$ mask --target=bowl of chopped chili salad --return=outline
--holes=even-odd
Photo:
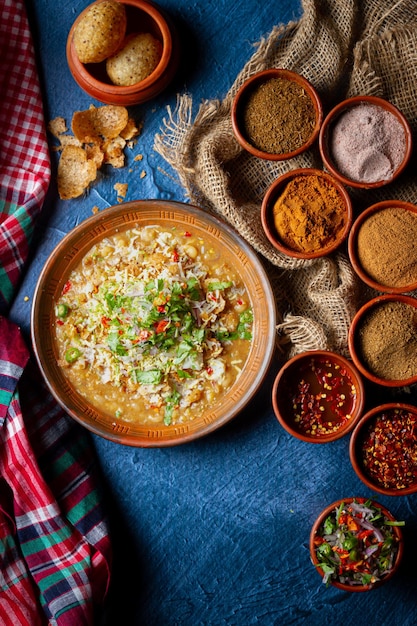
[[[314,443],[326,443],[341,438],[352,430],[360,418],[363,410],[365,394],[364,387],[361,377],[355,366],[346,358],[334,352],[323,350],[302,352],[288,360],[279,371],[274,382],[272,393],[273,409],[278,420],[285,430],[293,436],[304,441]]]
[[[346,591],[363,592],[373,589],[388,581],[397,571],[401,563],[404,547],[402,528],[405,522],[396,520],[389,510],[374,500],[358,497],[342,499],[331,504],[322,511],[312,526],[309,545],[311,561],[327,586],[331,585]]]
[[[268,370],[275,347],[276,320],[275,301],[268,277],[259,259],[250,247],[229,225],[193,206],[177,202],[144,200],[117,205],[88,218],[64,237],[47,261],[37,283],[32,310],[32,335],[36,357],[51,392],[72,417],[96,434],[125,445],[151,447],[180,444],[207,434],[236,416],[254,396]]]
[[[385,495],[394,496],[407,495],[417,492],[417,407],[403,403],[388,403],[373,408],[365,414],[352,433],[349,452],[352,465],[356,473],[363,483],[374,491]]]

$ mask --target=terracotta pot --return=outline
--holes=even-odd
[[[161,41],[162,45],[162,56],[155,70],[143,80],[131,86],[119,86],[112,84],[106,73],[105,62],[93,64],[84,64],[79,61],[73,42],[73,34],[77,25],[91,5],[84,10],[77,18],[71,28],[68,36],[66,51],[69,68],[77,84],[88,94],[103,103],[127,106],[144,102],[155,97],[163,91],[171,81],[177,69],[179,61],[179,44],[176,30],[167,14],[153,2],[142,0],[122,0],[127,12],[127,34],[134,32],[148,32]],[[99,0],[91,4],[98,4]]]

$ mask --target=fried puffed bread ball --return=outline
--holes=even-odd
[[[114,0],[103,0],[103,1],[93,5],[89,8],[74,30],[73,40],[75,49],[80,62],[85,63],[98,63],[106,59],[115,53],[123,41],[126,33],[126,13],[124,5]]]
[[[120,86],[128,86],[133,85],[143,80],[152,73],[158,64],[162,55],[162,44],[151,33],[142,33],[138,34],[133,34],[127,37],[122,47],[114,55],[107,59],[106,66],[107,73],[113,84]]]

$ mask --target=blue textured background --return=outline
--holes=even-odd
[[[417,496],[379,499],[399,518],[406,519],[406,551],[400,574],[385,587],[366,594],[351,594],[324,587],[309,560],[308,539],[313,520],[326,505],[344,496],[375,496],[359,481],[350,465],[348,455],[348,438],[323,446],[296,441],[282,429],[273,415],[270,396],[273,379],[280,364],[274,362],[260,391],[247,409],[228,425],[208,437],[183,446],[161,449],[133,449],[92,436],[105,480],[116,554],[113,581],[105,623],[130,626],[263,625],[367,624],[406,626],[417,624],[415,613]],[[117,203],[113,183],[126,181],[130,184],[127,199],[152,198],[184,200],[183,193],[168,165],[153,151],[154,134],[159,131],[168,104],[175,108],[176,93],[191,93],[196,108],[202,99],[223,98],[241,68],[254,52],[253,45],[275,25],[299,18],[302,9],[298,0],[247,0],[241,3],[234,0],[160,0],[160,4],[171,15],[181,35],[182,55],[180,70],[168,90],[152,102],[132,108],[133,115],[145,123],[135,153],[143,153],[143,160],[116,172],[107,171],[86,198],[60,202],[52,185],[38,234],[38,246],[12,310],[11,319],[20,324],[29,338],[31,298],[38,275],[47,257],[63,235],[89,215],[94,204],[104,208]],[[69,122],[74,111],[98,104],[80,90],[69,73],[64,53],[67,33],[75,17],[89,4],[89,0],[27,0],[34,32],[45,99],[46,119],[62,116]],[[368,404],[384,399],[370,390]]]

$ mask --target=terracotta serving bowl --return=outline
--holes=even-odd
[[[414,427],[417,423],[417,410],[415,406],[403,403],[388,403],[373,408],[363,416],[351,435],[349,452],[352,465],[357,475],[364,484],[372,490],[387,496],[396,496],[407,495],[417,492],[417,473],[415,461],[415,453],[416,447],[414,431]]]
[[[275,347],[276,317],[274,296],[267,276],[260,261],[247,243],[228,225],[195,207],[183,203],[154,200],[144,200],[117,205],[88,218],[66,235],[49,257],[38,280],[32,308],[32,335],[35,354],[44,377],[53,395],[69,414],[89,430],[115,442],[133,446],[154,447],[167,446],[187,442],[212,432],[236,416],[248,403],[256,393],[268,369]],[[203,416],[166,426],[161,421],[140,423],[140,415],[138,421],[117,419],[117,412],[106,413],[100,408],[101,404],[94,405],[77,392],[59,364],[56,335],[57,313],[57,301],[65,290],[71,273],[95,244],[124,231],[156,224],[182,232],[184,237],[192,236],[206,243],[207,253],[228,263],[239,276],[245,287],[253,314],[252,335],[248,354],[238,377],[222,398],[215,400]]]
[[[383,518],[395,523],[396,520],[388,509],[375,501],[362,498],[353,498],[349,497],[337,501],[326,507],[320,514],[314,523],[311,530],[309,544],[311,560],[320,576],[325,580],[325,573],[321,566],[323,562],[322,558],[317,551],[324,550],[322,539],[323,529],[326,519],[336,520],[336,511],[342,506],[348,506],[357,504],[372,507],[370,510],[378,509],[382,514]],[[398,571],[403,556],[404,548],[404,543],[403,534],[400,526],[396,525],[388,526],[396,545],[396,551],[391,569],[377,580],[367,583],[362,584],[361,582],[353,584],[346,582],[341,582],[339,578],[334,578],[330,577],[326,582],[339,589],[351,592],[362,592],[369,591],[382,585],[389,581]],[[359,540],[357,546],[361,549],[365,547]],[[369,529],[369,525],[365,525],[365,528]],[[369,535],[372,539],[375,535]],[[359,522],[359,533],[361,527]],[[352,558],[357,558],[353,554]],[[375,526],[378,522],[372,524]],[[355,529],[354,534],[358,532]],[[358,551],[358,547],[354,548]]]
[[[314,168],[299,168],[285,173],[276,179],[269,187],[263,199],[261,207],[261,220],[264,231],[271,244],[279,251],[288,256],[303,259],[312,259],[328,255],[335,251],[347,238],[352,222],[353,216],[352,205],[349,195],[344,187],[328,173]],[[307,251],[308,243],[304,247],[304,243],[298,247],[292,246],[279,235],[274,216],[274,207],[281,195],[285,193],[289,185],[300,177],[306,177],[314,181],[314,177],[318,177],[320,181],[338,194],[340,198],[341,208],[338,214],[339,225],[330,236],[325,238],[320,234],[320,239],[315,239],[314,235],[305,228],[305,236],[301,242],[312,242],[311,249]],[[315,213],[312,209],[311,216],[301,215],[300,224],[302,230],[309,223],[322,220],[322,210],[315,218]],[[326,227],[329,231],[333,229],[335,217],[332,212]],[[289,202],[285,204],[291,209],[290,216],[294,220],[294,213]],[[303,202],[303,207],[307,206],[307,202]],[[297,236],[299,236],[300,229],[297,229]]]
[[[370,300],[357,311],[350,325],[348,336],[348,344],[351,357],[359,371],[368,379],[377,384],[387,387],[399,387],[411,385],[417,382],[416,362],[417,358],[417,341],[414,345],[415,327],[417,316],[417,299],[408,295],[394,294],[384,294]],[[404,308],[411,314],[406,317],[400,316]],[[383,320],[384,310],[388,316]]]
[[[360,214],[354,222],[350,231],[348,241],[348,251],[350,260],[357,275],[369,286],[378,291],[395,294],[413,291],[417,289],[417,253],[414,253],[414,241],[407,246],[407,237],[410,241],[410,232],[409,225],[404,223],[400,216],[404,214],[404,220],[412,214],[415,218],[417,230],[417,206],[407,202],[396,200],[387,200],[372,205]],[[397,217],[379,228],[375,225],[379,219],[383,220],[388,214],[392,215],[394,210]],[[387,227],[390,232],[390,238],[397,242],[394,247],[387,237]],[[416,265],[414,279],[406,278],[407,274],[411,277],[411,270]],[[369,256],[372,249],[373,257]]]
[[[162,43],[162,56],[157,66],[152,73],[143,80],[131,86],[122,86],[114,85],[107,76],[105,68],[105,62],[84,64],[80,62],[73,43],[74,30],[87,11],[92,5],[86,8],[77,18],[71,27],[67,41],[66,51],[69,68],[73,77],[79,86],[88,94],[103,103],[126,106],[138,104],[154,98],[166,88],[173,78],[179,64],[179,44],[176,30],[169,16],[156,4],[150,1],[142,0],[121,0],[126,7],[127,19],[127,34],[135,32],[149,32]],[[99,0],[91,4],[98,4]]]
[[[254,156],[263,159],[277,161],[293,158],[308,149],[314,143],[318,136],[323,117],[323,111],[321,102],[316,90],[309,81],[299,74],[285,69],[273,68],[255,74],[245,81],[236,94],[232,104],[231,114],[233,131],[239,144],[248,152]],[[314,111],[315,119],[310,132],[303,144],[286,151],[278,152],[272,152],[257,146],[250,140],[244,121],[244,117],[249,97],[261,86],[273,79],[283,79],[296,85],[302,89],[310,100]]]
[[[352,187],[370,189],[380,187],[390,183],[394,180],[403,172],[411,157],[413,140],[411,128],[407,120],[398,108],[386,100],[375,96],[361,95],[344,100],[335,106],[327,115],[322,124],[319,135],[319,147],[322,159],[328,171],[343,184]],[[392,154],[398,162],[393,172],[389,168],[378,177],[370,173],[370,159],[381,162],[381,158],[387,166],[387,160],[384,152],[377,147],[377,139],[371,142],[363,152],[355,137],[346,135],[346,147],[351,153],[352,165],[346,157],[347,163],[340,167],[341,159],[336,159],[333,152],[332,145],[335,129],[343,114],[348,113],[360,105],[371,105],[393,116],[402,130],[403,136],[396,146],[392,148]],[[359,128],[359,124],[355,124],[355,131],[364,136],[365,130]],[[360,162],[362,168],[360,172],[353,171],[353,165],[357,166]],[[377,133],[381,128],[381,123],[377,122]],[[372,150],[376,151],[376,156],[372,158]],[[337,145],[340,146],[339,136]]]
[[[278,420],[285,430],[298,439],[312,443],[326,443],[343,437],[353,429],[361,416],[365,397],[364,387],[359,373],[351,362],[334,352],[317,350],[298,354],[285,363],[278,373],[273,385],[272,396],[273,409]]]

